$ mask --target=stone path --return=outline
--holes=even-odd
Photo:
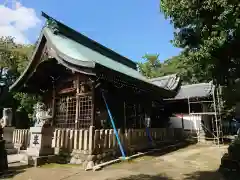
[[[220,160],[222,153],[226,150],[226,146],[220,149],[212,146],[193,145],[186,148],[161,156],[154,154],[150,156],[146,156],[136,159],[132,162],[116,164],[105,168],[101,171],[95,172],[90,171],[86,172],[82,170],[77,166],[63,165],[62,166],[58,165],[55,166],[51,165],[37,168],[27,168],[20,164],[16,165],[15,168],[11,167],[17,173],[13,173],[11,177],[5,177],[5,179],[24,180],[42,180],[46,179],[57,180],[128,180],[181,180],[219,180],[223,179],[220,174],[216,172],[220,164]]]

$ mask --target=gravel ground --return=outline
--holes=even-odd
[[[87,172],[83,171],[79,167],[70,165],[51,165],[35,168],[29,168],[19,163],[11,164],[12,174],[7,174],[9,175],[1,178],[2,179],[27,180],[45,180],[49,179],[54,180],[125,180],[188,180],[224,180],[217,171],[219,167],[221,157],[228,147],[223,145],[220,149],[216,146],[204,145],[192,145],[187,147],[162,156],[155,154],[138,158],[130,162],[126,162],[112,165],[107,167],[100,171],[96,172],[91,171]]]

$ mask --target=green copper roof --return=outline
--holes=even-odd
[[[85,46],[79,43],[60,34],[55,35],[49,28],[45,27],[44,31],[44,35],[45,35],[48,41],[61,58],[66,60],[69,62],[78,66],[82,66],[91,68],[95,68],[95,64],[98,64],[118,72],[134,78],[143,81],[150,83],[151,82],[137,71],[125,65],[115,61]]]
[[[47,20],[47,26],[43,28],[40,41],[43,46],[46,42],[50,50],[50,55],[58,60],[58,62],[71,69],[74,67],[77,71],[82,68],[95,70],[96,64],[106,68],[122,74],[131,79],[135,79],[141,84],[147,88],[157,92],[162,96],[167,97],[174,97],[176,93],[158,86],[142,75],[137,71],[136,64],[130,60],[105,47],[100,44],[77,32],[67,26],[43,13],[43,15]],[[36,51],[33,56],[32,60],[28,67],[21,76],[9,89],[13,89],[23,83],[28,79],[36,69],[38,62],[39,57],[35,54],[40,52],[38,50],[39,46],[38,44]]]
[[[61,34],[95,51],[107,57],[123,64],[136,70],[137,70],[137,63],[132,61],[129,59],[104,46],[97,42],[78,32],[53,18],[42,12],[42,16],[46,18],[47,22],[47,27],[48,27],[52,30],[54,34]]]

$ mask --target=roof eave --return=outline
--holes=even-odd
[[[9,87],[9,91],[15,91],[21,87],[27,79],[33,72],[33,70],[35,67],[38,61],[38,58],[35,57],[37,56],[39,52],[40,54],[39,49],[43,49],[46,42],[46,39],[44,38],[43,31],[41,31],[41,33],[39,37],[37,45],[33,53],[30,61],[28,65],[24,71],[13,84]]]
[[[49,36],[47,32],[48,28],[46,27],[43,30],[45,38],[46,36],[47,42],[49,47],[53,49],[53,54],[54,54],[53,56],[57,59],[58,55],[61,59],[63,59],[68,62],[77,66],[79,66],[80,63],[81,65],[81,66],[89,68],[94,68],[95,66],[95,62],[93,61],[89,61],[87,62],[81,61],[81,63],[78,62],[81,60],[72,58],[58,50],[59,49],[55,47],[54,43],[51,42],[51,38]]]
[[[91,44],[92,47],[93,47],[94,45],[95,49],[91,48],[90,46],[89,48],[95,51],[100,49],[104,51],[106,53],[99,52],[98,50],[98,53],[102,54],[107,57],[108,55],[106,54],[110,54],[112,56],[117,57],[115,58],[109,57],[116,60],[116,61],[120,61],[116,59],[121,59],[121,63],[122,63],[130,67],[136,70],[137,68],[137,63],[125,57],[110,49],[95,41],[80,33],[69,27],[57,20],[43,12],[42,11],[42,16],[48,20],[52,20],[57,23],[58,29],[61,32],[59,33],[63,33],[66,37],[68,37],[71,39],[81,39],[82,43],[87,42],[88,42],[87,44]],[[69,37],[71,33],[72,35],[73,36]],[[69,33],[68,33],[64,31],[69,31]],[[74,36],[75,38],[71,37]],[[86,46],[86,44],[84,45]],[[63,31],[65,32],[62,32]]]
[[[27,81],[32,75],[37,67],[37,65],[41,62],[40,57],[39,57],[43,50],[45,45],[47,44],[49,49],[51,49],[50,53],[52,57],[54,57],[59,63],[68,68],[76,72],[79,72],[88,75],[94,75],[96,74],[92,71],[88,71],[80,70],[83,68],[80,68],[79,63],[75,60],[60,52],[51,42],[51,40],[45,30],[46,27],[44,27],[41,32],[37,45],[32,56],[31,60],[26,68],[19,78],[10,86],[9,90],[12,91],[16,91],[22,88]],[[91,61],[91,63],[85,64],[81,64],[81,67],[90,69],[95,67],[95,63]]]

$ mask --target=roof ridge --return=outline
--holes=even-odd
[[[123,56],[116,52],[112,50],[90,38],[84,35],[70,27],[57,20],[43,12],[42,11],[42,16],[51,22],[49,26],[53,29],[54,33],[60,33],[77,42],[82,44],[99,53],[116,60],[117,61],[128,66],[133,69],[137,70],[137,63],[131,60],[124,56]],[[81,43],[80,41],[76,39],[81,39]],[[74,36],[75,36],[75,38],[71,37]],[[115,58],[111,57],[114,56],[115,56]]]
[[[198,86],[201,86],[205,84],[206,85],[212,84],[211,81],[207,83],[205,82],[201,83],[191,84],[183,85],[182,88],[188,88],[196,86],[194,87]]]
[[[169,78],[170,77],[174,77],[174,78],[178,76],[178,74],[172,74],[168,75],[158,77],[152,78],[151,77],[150,81],[155,81]]]

